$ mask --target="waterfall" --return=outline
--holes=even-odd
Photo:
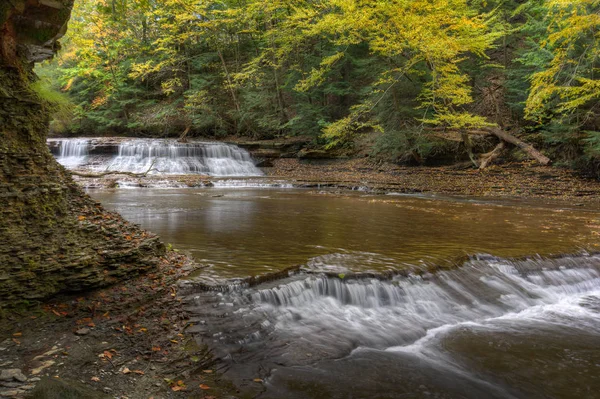
[[[89,140],[83,139],[63,139],[58,141],[58,150],[57,161],[67,168],[75,168],[85,163],[89,152]]]
[[[149,174],[156,175],[174,175],[197,174],[221,177],[232,177],[263,176],[261,170],[256,167],[250,154],[246,150],[234,145],[215,142],[201,142],[181,143],[171,140],[109,138],[93,139],[49,139],[48,144],[58,161],[66,167],[92,170],[96,172],[115,171],[138,173],[144,173],[151,169]]]
[[[291,334],[301,336],[309,334],[319,340],[323,330],[344,332],[336,339],[351,339],[363,345],[373,347],[400,346],[409,344],[426,335],[426,331],[463,323],[474,323],[499,318],[516,317],[521,312],[526,312],[527,316],[542,318],[564,312],[564,320],[568,324],[570,317],[580,317],[585,303],[591,302],[600,307],[600,257],[582,257],[557,260],[532,260],[517,262],[499,259],[473,260],[460,269],[421,276],[399,277],[392,280],[358,279],[348,281],[322,276],[312,276],[275,287],[252,292],[250,298],[261,310],[274,315],[279,328]],[[600,329],[600,314],[590,311],[596,329]]]
[[[228,364],[231,376],[246,381],[268,369],[265,398],[380,397],[431,397],[490,398],[593,397],[597,391],[598,339],[600,332],[600,256],[584,256],[555,259],[508,260],[487,256],[473,259],[458,269],[390,278],[361,276],[340,278],[317,274],[291,275],[278,282],[263,283],[258,289],[249,287],[220,292],[196,292],[190,311],[197,325],[187,331],[199,336]]]
[[[300,274],[260,289],[248,288],[218,294],[220,304],[228,312],[243,311],[246,320],[269,320],[267,324],[247,323],[248,329],[240,328],[232,339],[244,342],[275,334],[283,339],[293,342],[310,336],[310,347],[337,348],[339,355],[358,346],[381,349],[409,347],[438,332],[466,325],[500,325],[506,329],[514,318],[583,327],[587,326],[593,331],[600,331],[600,256],[582,256],[557,259],[533,259],[514,261],[489,257],[469,261],[461,268],[424,275],[397,276],[392,279],[364,278],[338,278],[322,275]],[[206,294],[197,297],[197,305],[208,301]]]
[[[258,176],[263,174],[255,165],[249,153],[245,150],[233,145],[218,143],[192,143],[186,144],[161,140],[137,140],[120,143],[118,154],[112,161],[107,169],[127,172],[142,173],[152,168],[158,174],[204,174],[212,176]]]

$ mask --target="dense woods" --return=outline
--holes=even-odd
[[[472,154],[488,152],[487,157],[504,150],[492,132],[512,135],[544,151],[555,163],[572,165],[592,173],[600,156],[600,81],[598,75],[600,0],[531,0],[527,1],[405,0],[370,1],[354,0],[291,1],[127,0],[81,0],[76,3],[67,37],[62,41],[63,49],[54,60],[37,68],[41,78],[35,89],[55,103],[55,117],[51,127],[55,135],[97,135],[108,134],[222,137],[232,135],[266,138],[301,135],[311,137],[314,144],[347,152],[359,149],[390,161],[419,163],[448,154],[470,155],[475,164],[481,163]]]

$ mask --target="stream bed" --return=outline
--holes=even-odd
[[[594,255],[600,229],[600,213],[570,207],[558,208],[541,203],[513,203],[459,199],[319,191],[243,188],[172,189],[130,189],[91,191],[91,195],[114,211],[154,232],[207,267],[192,278],[186,299],[193,323],[189,330],[199,344],[208,346],[223,364],[222,373],[240,389],[240,397],[281,398],[598,398],[600,394],[600,256]],[[253,286],[241,283],[246,276],[265,276],[298,265],[299,269]]]

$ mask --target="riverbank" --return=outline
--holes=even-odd
[[[134,279],[120,282],[111,287],[73,296],[63,296],[31,309],[8,310],[2,315],[0,331],[0,398],[54,398],[168,398],[209,397],[219,392],[214,386],[216,375],[214,360],[206,348],[199,347],[184,331],[189,325],[175,282],[199,266],[175,251],[168,251],[166,256],[162,258],[156,271]]]
[[[490,167],[484,170],[451,166],[429,167],[420,167],[373,163],[366,158],[342,159],[303,160],[295,158],[280,158],[272,160],[272,167],[263,168],[264,177],[224,178],[196,174],[182,175],[158,175],[132,176],[116,174],[92,178],[74,177],[77,182],[88,189],[148,188],[259,187],[290,188],[327,188],[370,191],[377,193],[427,194],[484,198],[549,200],[558,203],[567,203],[571,205],[600,204],[600,182],[594,179],[583,178],[572,170],[555,167],[539,166],[534,163],[513,163]]]
[[[507,164],[499,166],[492,166],[484,170],[459,168],[451,166],[433,167],[411,167],[388,164],[376,164],[363,157],[362,159],[306,162],[295,159],[276,159],[266,175],[274,179],[287,180],[296,185],[303,186],[329,186],[353,189],[367,189],[386,192],[443,194],[455,196],[547,199],[568,201],[572,204],[587,203],[600,204],[600,181],[583,178],[571,170],[537,165],[529,162]]]

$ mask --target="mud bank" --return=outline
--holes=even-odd
[[[388,164],[376,164],[363,159],[306,161],[295,159],[276,159],[272,168],[266,169],[269,178],[287,180],[297,186],[328,186],[355,189],[367,189],[387,192],[410,193],[432,193],[459,196],[551,199],[569,201],[576,203],[600,203],[600,181],[582,178],[570,170],[553,167],[536,166],[530,163],[513,163],[500,166],[492,166],[485,170],[467,169],[460,169],[451,166],[437,167],[407,167]]]

